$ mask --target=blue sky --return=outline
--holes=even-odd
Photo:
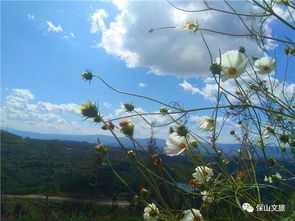
[[[208,71],[208,56],[199,36],[190,33],[173,30],[166,30],[153,33],[147,33],[151,27],[157,27],[181,24],[189,19],[196,19],[212,28],[222,28],[216,22],[215,18],[231,31],[244,32],[243,28],[232,22],[230,17],[215,14],[193,15],[182,14],[171,7],[167,2],[143,1],[127,3],[106,1],[102,2],[96,1],[87,2],[77,1],[69,2],[55,1],[51,2],[31,1],[15,2],[3,1],[1,5],[1,20],[2,24],[1,37],[1,73],[2,127],[6,127],[45,133],[97,134],[106,132],[96,129],[100,127],[86,122],[76,111],[79,105],[89,100],[99,103],[102,114],[106,116],[121,116],[123,113],[121,105],[126,102],[134,102],[139,111],[157,111],[160,105],[115,93],[96,80],[89,84],[81,80],[80,75],[86,68],[91,69],[94,74],[98,74],[115,88],[156,98],[167,103],[176,101],[186,108],[196,108],[214,105],[214,87]],[[242,45],[247,46],[250,55],[262,55],[254,42],[246,38],[240,40],[214,35],[205,35],[212,44],[213,55],[217,55],[220,47],[223,51],[235,49]],[[282,29],[280,23],[272,20],[267,27],[273,36],[292,34],[286,29]],[[283,54],[283,47],[278,45],[268,52],[271,56]],[[210,116],[211,112],[199,112],[194,117],[196,125],[204,116]],[[143,126],[138,136],[143,137],[147,136],[147,127]],[[164,138],[167,128],[157,131],[160,137]],[[278,61],[278,70],[282,69],[285,61]],[[295,83],[294,77],[288,77],[288,84]],[[234,3],[242,8],[244,3]],[[159,119],[150,119],[159,122],[163,121]],[[228,138],[223,140],[228,143]],[[231,28],[228,24],[233,24]]]

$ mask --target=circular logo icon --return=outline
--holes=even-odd
[[[242,206],[243,210],[248,212],[251,213],[255,210],[254,209],[249,203],[244,203]]]

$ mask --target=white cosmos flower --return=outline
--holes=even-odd
[[[274,174],[268,177],[266,176],[264,177],[264,181],[267,182],[272,183],[273,181],[280,180],[282,177],[281,176],[277,171],[276,174]]]
[[[222,65],[221,78],[222,82],[226,81],[228,79],[232,78],[236,78],[238,77],[246,71],[247,61],[247,59],[245,55],[240,52],[236,50],[230,50],[232,51],[228,51],[221,55],[221,67]],[[219,65],[220,61],[220,58],[217,58],[216,61]]]
[[[267,177],[266,175],[264,178],[265,183],[266,182],[272,183],[273,181],[271,176]]]
[[[195,170],[196,172],[191,175],[196,179],[194,180],[198,181],[196,182],[203,183],[210,180],[210,178],[214,175],[213,171],[214,170],[206,166],[199,166],[195,168]]]
[[[267,125],[264,130],[262,136],[265,138],[269,138],[270,134],[273,134],[274,132],[274,130],[271,126]]]
[[[199,210],[195,209],[189,209],[191,210],[187,210],[183,211],[184,217],[179,221],[202,221],[205,219],[203,219],[201,214]]]
[[[264,133],[263,131],[262,135],[264,138],[269,138],[270,132],[268,130],[264,130]]]
[[[175,132],[174,132],[170,134],[166,140],[166,147],[164,148],[164,152],[169,156],[174,156],[179,155],[184,151],[185,151],[188,145],[187,141],[187,137],[181,136],[180,136]]]
[[[212,203],[214,199],[214,198],[210,192],[206,191],[201,191],[202,196],[202,200],[205,202]]]
[[[188,22],[181,26],[175,28],[178,30],[188,31],[193,32],[195,33],[198,29],[199,28],[199,24],[195,21],[192,21]]]
[[[206,118],[208,119],[203,120],[199,127],[199,129],[206,131],[208,131],[213,130],[215,125],[215,121],[213,119],[209,118]]]
[[[152,204],[148,204],[147,207],[145,207],[143,216],[144,220],[152,221],[156,221],[158,220],[159,210],[154,203],[150,203]]]
[[[274,59],[270,57],[266,56],[256,60],[254,64],[254,70],[261,74],[268,74],[273,71],[276,65],[275,59]]]

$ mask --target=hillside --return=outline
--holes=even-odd
[[[106,195],[110,196],[114,193],[125,193],[126,189],[114,174],[109,166],[101,165],[97,171],[96,166],[96,162],[94,145],[87,142],[68,141],[58,140],[45,140],[24,138],[2,130],[1,133],[1,146],[2,151],[1,160],[2,165],[1,169],[2,177],[1,181],[3,194],[16,194],[43,193],[49,190],[52,194],[65,193],[72,195],[86,197],[92,194],[96,177],[98,174],[97,183],[97,194]],[[108,152],[109,158],[115,170],[129,182],[129,184],[137,190],[142,183],[136,171],[131,165],[129,159],[117,148],[110,148]],[[163,159],[169,166],[172,173],[177,174],[179,179],[186,181],[186,177],[190,175],[191,171],[184,172],[187,168],[184,163],[183,157],[177,157],[178,161],[176,164],[174,159],[167,157]],[[179,173],[173,171],[183,171]]]

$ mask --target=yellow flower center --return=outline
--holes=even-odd
[[[264,71],[269,71],[270,69],[270,67],[266,65],[262,67]]]
[[[228,68],[228,74],[233,75],[235,75],[237,72],[236,68],[232,67]]]
[[[203,174],[204,176],[208,176],[209,174],[207,171],[203,170]]]
[[[149,213],[150,216],[153,217],[157,216],[157,212],[153,209],[151,209],[151,211]]]
[[[178,146],[181,150],[186,148],[186,144],[184,143],[180,143]]]
[[[189,30],[193,30],[195,27],[196,26],[192,23],[191,23],[187,25],[187,27]]]

